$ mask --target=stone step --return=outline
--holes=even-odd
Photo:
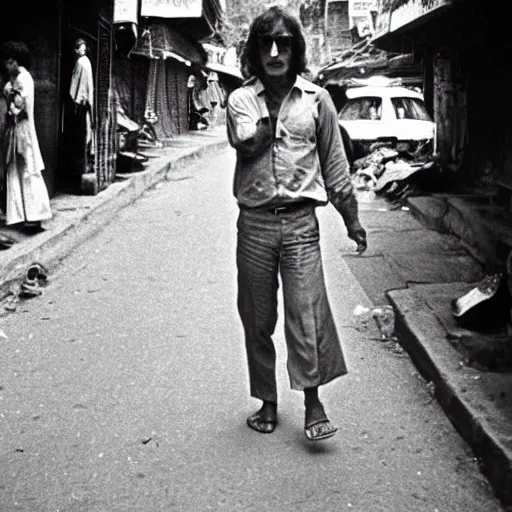
[[[497,206],[481,197],[458,196],[446,194],[442,196],[428,196],[412,197],[408,199],[408,205],[412,214],[428,227],[442,233],[448,233],[457,236],[472,256],[489,269],[493,269],[504,264],[504,260],[512,248],[512,213],[501,206]]]

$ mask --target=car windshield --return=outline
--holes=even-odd
[[[390,99],[393,105],[397,119],[408,119],[426,121],[431,121],[431,119],[425,108],[423,101],[417,98],[405,97],[395,97]]]
[[[349,99],[339,114],[339,120],[381,120],[381,115],[382,99],[379,97],[361,97]]]

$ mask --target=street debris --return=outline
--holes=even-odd
[[[16,239],[4,233],[0,233],[0,250],[5,250],[11,247],[16,243],[18,243]]]
[[[370,147],[370,152],[365,156],[354,161],[351,169],[353,186],[360,194],[364,192],[378,194],[392,201],[402,201],[410,196],[419,194],[425,182],[430,184],[436,182],[432,177],[441,170],[437,157],[432,154],[429,143],[421,144],[414,153],[407,151],[402,151],[389,147],[389,143],[377,142]],[[372,196],[368,195],[364,197],[368,199]]]
[[[388,305],[376,306],[372,308],[369,308],[359,305],[353,310],[353,315],[360,318],[360,321],[364,330],[367,330],[367,325],[370,318],[374,318],[381,333],[382,341],[394,341],[395,319],[394,309]]]
[[[394,309],[388,305],[384,305],[373,308],[373,315],[381,332],[383,340],[392,340],[394,336],[395,326],[395,318]]]
[[[435,398],[436,388],[435,383],[431,381],[429,381],[426,385],[427,390],[432,397]]]
[[[30,265],[20,286],[20,298],[31,298],[39,296],[43,293],[41,288],[47,284],[48,276],[48,270],[41,264],[36,262]]]
[[[447,337],[450,342],[459,352],[463,359],[460,363],[460,367],[471,367],[479,371],[508,372],[512,369],[512,334],[509,330],[510,312],[510,294],[507,276],[503,271],[491,274],[486,274],[478,284],[463,295],[451,301],[452,314],[458,326],[462,327],[465,331],[463,335],[455,337]]]
[[[395,339],[393,340],[384,342],[387,349],[393,354],[400,357],[404,357],[408,355],[406,351],[399,342]]]
[[[355,328],[360,332],[365,332],[369,330],[369,321],[373,318],[380,332],[380,340],[383,346],[394,355],[401,357],[407,356],[407,352],[402,346],[395,335],[395,316],[393,307],[388,305],[375,306],[370,308],[358,305],[354,308],[353,315],[358,317],[358,324]]]
[[[40,263],[34,261],[28,268],[23,278],[19,284],[17,284],[7,291],[1,301],[2,301],[3,309],[7,312],[15,312],[20,300],[33,298],[42,295],[43,289],[48,283],[48,271],[46,267]]]

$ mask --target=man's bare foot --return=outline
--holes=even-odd
[[[277,404],[270,402],[264,401],[262,406],[259,410],[249,417],[247,419],[247,423],[249,427],[261,433],[272,433],[277,425]]]
[[[326,414],[323,405],[318,398],[318,394],[313,392],[313,393],[307,393],[305,403],[305,435],[310,440],[322,440],[332,437],[337,432],[337,428],[331,423]]]

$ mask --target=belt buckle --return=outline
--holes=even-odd
[[[287,210],[287,206],[279,206],[281,207],[276,207],[271,210],[271,211],[274,215],[278,215],[279,213],[284,212]]]

